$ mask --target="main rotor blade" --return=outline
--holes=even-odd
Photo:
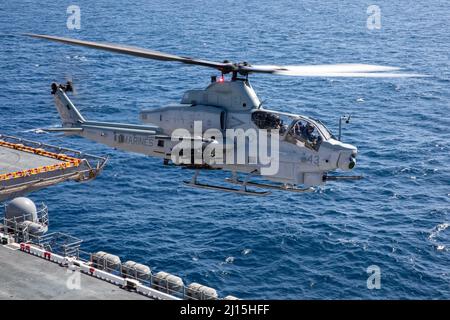
[[[223,72],[229,72],[234,67],[229,63],[221,63],[204,60],[196,59],[174,55],[152,50],[129,46],[94,42],[53,36],[36,34],[27,34],[26,35],[34,38],[45,39],[52,41],[73,45],[76,45],[90,48],[124,54],[145,58],[150,59],[166,61],[175,61],[187,64],[199,65],[209,67],[215,68]]]
[[[288,76],[317,77],[370,77],[379,78],[384,77],[389,78],[412,77],[418,77],[423,75],[415,74],[399,73],[385,72],[388,71],[395,71],[400,70],[400,68],[387,66],[363,64],[330,64],[328,65],[297,65],[285,66],[265,65],[241,66],[240,69],[250,73],[266,73],[283,75]]]
[[[325,64],[321,65],[290,65],[286,66],[266,65],[253,65],[249,68],[265,71],[282,71],[305,74],[306,73],[331,73],[354,72],[378,72],[400,70],[396,67],[383,66],[379,65],[359,64]]]
[[[24,34],[33,37],[73,45],[81,46],[101,50],[130,55],[144,58],[165,61],[174,61],[194,65],[198,65],[217,69],[223,73],[230,73],[246,75],[253,73],[265,73],[289,76],[316,77],[374,77],[379,78],[384,77],[388,78],[411,77],[419,77],[424,76],[417,74],[388,73],[385,71],[396,71],[400,68],[386,66],[362,64],[341,64],[319,65],[295,65],[291,66],[257,65],[253,66],[245,63],[241,63],[235,64],[227,62],[217,62],[174,55],[152,50],[129,46],[94,42],[46,35],[32,34]]]
[[[308,77],[337,77],[370,78],[402,78],[421,77],[425,76],[420,74],[406,73],[390,73],[378,72],[380,73],[372,72],[374,73],[366,72],[342,73],[322,73],[312,74],[314,73],[308,74],[295,74],[280,72],[274,72],[273,74],[285,75],[289,76]]]

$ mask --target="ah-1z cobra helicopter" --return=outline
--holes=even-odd
[[[184,57],[140,48],[108,44],[45,35],[27,34],[32,37],[151,59],[176,62],[213,68],[221,72],[221,78],[213,77],[210,85],[205,90],[190,90],[185,92],[180,103],[154,109],[141,111],[140,118],[145,125],[139,125],[90,121],[85,119],[65,93],[71,90],[71,82],[66,85],[51,84],[57,109],[62,119],[62,128],[47,129],[51,131],[61,131],[66,134],[84,137],[115,148],[162,158],[167,165],[169,161],[196,169],[194,176],[187,184],[196,187],[255,195],[265,195],[269,193],[249,190],[246,186],[250,186],[298,192],[311,191],[313,186],[319,186],[329,180],[361,178],[357,176],[331,176],[327,173],[340,169],[345,171],[353,169],[356,163],[357,150],[355,146],[342,142],[333,135],[320,120],[316,120],[306,116],[268,110],[263,108],[262,104],[249,82],[248,76],[255,73],[276,74],[291,76],[350,77],[406,77],[417,76],[413,74],[392,73],[399,68],[362,64],[311,65],[297,66],[258,66],[245,63],[215,62]],[[263,172],[269,163],[253,159],[247,154],[242,162],[237,162],[235,154],[237,150],[236,140],[225,142],[221,134],[230,129],[255,130],[269,130],[269,136],[277,138],[271,142],[271,147],[276,143],[278,155],[276,170],[269,174]],[[232,172],[232,177],[226,181],[242,185],[240,189],[200,183],[197,179],[200,169],[220,169]],[[206,161],[206,157],[198,156],[199,150],[202,155],[210,146],[209,158],[214,158],[214,152],[220,149],[227,155],[233,154],[224,161]],[[253,176],[260,176],[272,183],[259,183],[248,180]],[[192,150],[176,149],[181,140],[188,142]],[[242,180],[238,178],[238,173],[245,174],[246,178]],[[206,132],[212,130],[218,133],[205,136]],[[198,120],[202,125],[200,131],[196,130]],[[180,161],[180,157],[192,160],[187,162]],[[225,80],[226,74],[231,74],[231,79]],[[243,151],[250,153],[247,145]],[[273,159],[272,153],[268,159]],[[263,141],[256,139],[257,143]]]

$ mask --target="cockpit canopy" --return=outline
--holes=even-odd
[[[300,144],[317,151],[322,141],[327,140],[334,137],[321,121],[305,117],[282,113],[263,111],[264,110],[259,110],[252,113],[252,120],[259,129],[278,129],[281,137],[287,141],[296,144]]]
[[[303,144],[307,147],[317,150],[324,139],[324,136],[320,132],[313,122],[303,119],[299,119],[294,121],[288,133],[287,132],[286,140],[295,144]]]

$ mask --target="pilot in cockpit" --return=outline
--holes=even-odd
[[[303,134],[304,139],[311,143],[313,143],[316,139],[317,138],[315,134],[314,133],[314,127],[310,124],[309,123],[304,127]]]
[[[304,138],[309,145],[314,149],[316,150],[319,148],[322,141],[323,140],[320,134],[316,133],[314,133],[315,129],[312,125],[308,123],[305,127],[303,134]]]
[[[294,133],[297,137],[301,137],[302,135],[303,129],[304,131],[304,126],[301,121],[299,121],[295,124],[294,129]]]
[[[290,131],[290,134],[295,140],[303,142],[306,146],[315,149],[313,150],[318,150],[319,147],[322,141],[322,137],[321,136],[313,125],[307,122],[308,121],[303,122],[299,120],[299,121],[295,123]]]

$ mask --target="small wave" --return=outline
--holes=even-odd
[[[250,254],[252,250],[250,249],[245,249],[242,251],[242,255],[246,255]]]
[[[450,225],[450,223],[446,222],[441,224],[440,224],[433,228],[428,238],[431,242],[433,242],[435,247],[437,251],[444,251],[446,248],[447,247],[443,244],[437,242],[436,239],[440,234],[442,232],[446,230]]]
[[[72,60],[83,61],[87,61],[88,59],[84,56],[76,55],[72,55],[74,56],[66,56],[67,59]]]
[[[225,260],[226,263],[232,264],[233,263],[235,258],[231,256],[229,258],[228,256]]]
[[[438,225],[434,228],[433,228],[428,238],[430,239],[428,240],[433,240],[443,231],[447,229],[450,225],[450,223],[443,223]]]

